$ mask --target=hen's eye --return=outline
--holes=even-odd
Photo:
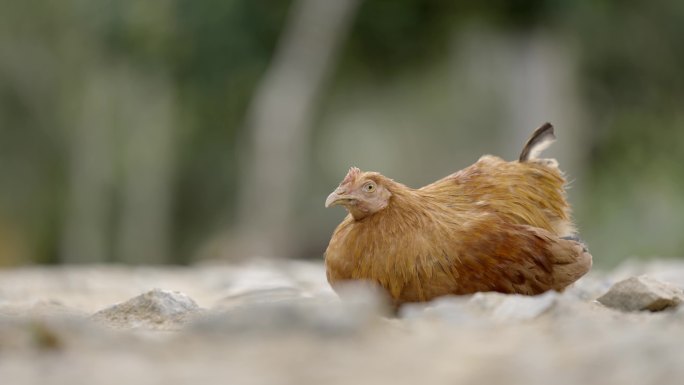
[[[373,183],[369,183],[363,186],[364,191],[369,192],[371,192],[375,191],[375,185]]]

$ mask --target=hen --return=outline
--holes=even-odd
[[[510,162],[488,155],[481,157],[475,164],[419,189],[413,189],[375,172],[364,172],[352,167],[337,189],[328,196],[324,206],[343,205],[350,213],[333,233],[325,257],[328,282],[335,288],[342,281],[361,280],[374,282],[384,288],[397,306],[406,302],[427,301],[442,295],[492,291],[533,295],[550,290],[561,291],[589,271],[593,258],[576,236],[564,190],[565,180],[554,159],[538,159],[538,154],[555,139],[552,125],[546,123],[535,131],[524,147],[519,160]]]

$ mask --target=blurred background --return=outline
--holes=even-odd
[[[324,210],[323,202],[352,165],[379,172],[416,188],[469,165],[487,152],[515,160],[529,132],[547,120],[555,124],[558,141],[546,154],[557,158],[572,182],[569,194],[581,234],[590,246],[596,266],[609,267],[628,257],[684,257],[684,11],[684,2],[518,0],[479,2],[428,0],[222,0],[188,1],[25,0],[0,3],[0,265],[39,263],[189,263],[215,259],[232,260],[254,257],[321,258],[331,233],[344,216],[343,209]]]

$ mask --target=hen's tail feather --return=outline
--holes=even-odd
[[[530,138],[526,143],[519,157],[519,162],[525,162],[529,160],[534,159],[555,140],[554,129],[550,123],[546,122],[534,131]]]
[[[592,265],[592,256],[588,251],[585,245],[581,242],[572,240],[560,239],[555,247],[554,260],[554,273],[553,271],[555,289],[559,291],[571,284],[584,275],[589,271]]]
[[[588,249],[586,245],[582,239],[576,234],[572,234],[574,235],[565,236],[561,237],[561,239],[574,241],[578,243],[583,246],[583,251],[588,251]]]

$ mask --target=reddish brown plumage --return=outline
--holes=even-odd
[[[441,295],[493,291],[534,295],[550,290],[562,290],[586,273],[591,265],[591,256],[580,242],[562,237],[574,237],[574,231],[564,190],[565,181],[554,160],[528,158],[553,137],[553,127],[544,125],[536,131],[524,149],[520,161],[507,162],[493,156],[485,156],[469,167],[419,189],[412,189],[374,172],[362,172],[353,167],[338,188],[328,198],[326,205],[342,204],[351,212],[335,230],[326,252],[327,277],[332,286],[346,280],[366,280],[374,282],[385,288],[397,305],[406,302],[426,301]]]

